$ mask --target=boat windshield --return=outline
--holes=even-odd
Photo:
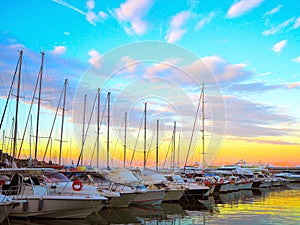
[[[58,182],[70,182],[70,179],[65,176],[64,174],[56,172],[44,172],[43,175],[45,179],[45,180],[47,183]]]

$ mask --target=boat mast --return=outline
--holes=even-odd
[[[98,88],[97,95],[98,104],[97,105],[97,163],[96,163],[97,165],[97,169],[99,169],[99,160],[100,156],[99,158],[100,152],[100,88]]]
[[[112,93],[108,92],[107,98],[108,104],[108,109],[107,114],[108,112],[107,121],[107,170],[110,170],[109,161],[110,145],[110,94]]]
[[[175,139],[176,131],[176,121],[174,121],[173,136],[173,141],[172,139],[173,143],[173,152],[172,159],[172,163],[173,173],[175,169],[175,157],[176,143],[176,137]]]
[[[13,146],[13,154],[11,160],[11,164],[14,161],[16,152],[17,144],[17,138],[18,120],[18,110],[19,106],[20,90],[20,82],[21,76],[22,62],[23,50],[20,50],[19,61],[18,79],[17,89],[16,102],[15,120],[14,125],[14,129]]]
[[[85,137],[84,139],[85,133],[85,121],[86,105],[86,101],[87,95],[84,95],[84,105],[83,118],[82,135],[82,140],[81,153],[80,157],[81,163],[82,166],[83,164],[83,152]]]
[[[180,151],[180,145],[181,137],[181,133],[179,133],[178,147],[177,156],[177,166],[179,169],[179,165]]]
[[[36,130],[35,145],[34,160],[34,164],[38,163],[37,162],[37,158],[38,144],[39,123],[40,109],[41,96],[42,84],[43,67],[44,61],[44,52],[41,52],[42,56],[41,67],[40,65],[39,80],[39,89],[38,104],[37,115]]]
[[[126,143],[127,139],[126,141],[127,137],[127,132],[126,134],[127,130],[127,112],[125,112],[125,116],[124,127],[124,159],[123,166],[125,169],[126,165],[126,146],[127,148],[126,144],[128,143]]]
[[[69,79],[65,79],[64,86],[64,97],[63,101],[62,116],[61,129],[60,144],[59,160],[59,165],[61,165],[62,151],[63,134],[64,121],[65,109],[66,95],[66,91],[68,80]]]
[[[156,169],[158,172],[158,166],[159,154],[158,156],[159,152],[158,138],[159,136],[159,120],[157,120],[157,128],[156,143]]]
[[[205,126],[204,121],[205,119],[204,114],[205,110],[204,109],[204,83],[202,83],[202,94],[201,92],[202,98],[202,114],[201,118],[202,122],[202,130],[201,128],[202,134],[202,171],[204,174],[205,164],[205,156],[204,158],[205,143],[204,134],[205,136],[204,129],[204,124]]]
[[[32,113],[30,116],[30,131],[29,138],[30,152],[29,161],[29,165],[32,165],[32,129],[33,131],[32,122]]]
[[[146,140],[147,136],[146,132],[146,128],[147,120],[146,122],[147,116],[146,117],[147,113],[147,103],[145,102],[144,117],[144,159],[143,168],[147,167],[146,166]]]

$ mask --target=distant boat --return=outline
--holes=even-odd
[[[288,171],[285,172],[284,170],[283,172],[276,174],[275,173],[275,177],[279,178],[283,178],[287,180],[289,182],[300,182],[300,175],[298,174],[293,173]]]

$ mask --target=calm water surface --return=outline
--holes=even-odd
[[[155,225],[179,225],[202,224],[240,224],[244,225],[261,224],[300,224],[300,184],[295,184],[286,188],[271,188],[252,191],[242,191],[226,194],[221,194],[204,200],[192,202],[170,203],[163,203],[162,205],[153,207],[141,206],[142,207],[134,206],[122,209],[103,209],[84,220],[43,220],[27,219],[26,221],[9,218],[4,224],[31,224],[38,225],[47,224],[64,225],[107,224],[132,224],[136,225],[140,224]]]

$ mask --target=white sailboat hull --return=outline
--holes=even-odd
[[[180,199],[184,194],[185,190],[183,189],[170,189],[172,190],[167,190],[165,195],[163,199],[163,202],[172,201],[179,201]]]
[[[109,201],[109,206],[119,208],[123,208],[128,207],[131,202],[137,197],[137,194],[135,193],[125,193],[123,194],[121,193],[120,197],[116,198],[111,198]]]
[[[102,198],[82,196],[45,196],[41,197],[33,196],[23,196],[22,198],[24,201],[17,206],[12,209],[9,216],[16,217],[28,217],[49,218],[53,218],[62,219],[67,218],[82,219],[87,217],[94,212],[98,212],[103,206],[102,202]]]
[[[165,190],[147,190],[147,192],[141,193],[139,193],[131,203],[134,204],[146,204],[157,205],[161,204],[166,193],[165,194]]]

